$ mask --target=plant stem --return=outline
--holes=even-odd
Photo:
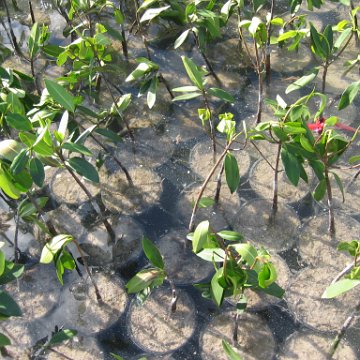
[[[135,140],[134,135],[132,130],[129,125],[128,121],[123,117],[121,112],[118,107],[117,102],[112,92],[108,83],[107,79],[103,76],[104,82],[109,92],[119,117],[124,121],[126,127],[132,141],[134,144]]]
[[[160,71],[158,71],[157,74],[159,81],[161,81],[163,83],[167,90],[172,100],[174,98],[174,94],[172,92],[168,83]],[[147,53],[147,57],[151,62],[152,60],[152,59],[148,43],[144,35],[142,36],[143,42]]]
[[[273,193],[273,197],[271,213],[270,218],[269,217],[270,224],[274,224],[276,216],[278,209],[278,179],[279,169],[280,155],[282,146],[281,141],[278,145],[278,149],[277,150],[275,168],[274,172]]]
[[[233,342],[233,344],[235,347],[238,341],[238,325],[239,319],[239,315],[236,311],[236,313],[234,317],[234,324],[232,340]]]
[[[327,59],[324,65],[324,68],[322,78],[322,93],[325,94],[326,86],[326,81],[327,71],[330,64],[329,63]]]
[[[330,360],[334,355],[340,342],[344,336],[346,331],[350,326],[357,314],[360,310],[360,303],[359,301],[351,315],[346,319],[342,327],[337,334],[331,346],[328,356]]]
[[[204,192],[207,185],[214,173],[216,169],[219,165],[223,159],[230,148],[231,144],[235,138],[234,136],[229,142],[213,167],[204,181],[201,187],[198,195],[194,204],[189,224],[188,228],[191,233],[194,229],[194,221],[200,200]]]
[[[89,268],[87,262],[86,258],[77,240],[75,239],[73,239],[73,241],[76,246],[78,250],[84,265],[86,271],[89,276],[90,279],[94,288],[96,296],[96,298],[99,303],[103,303],[101,295],[96,283],[93,278]]]
[[[327,196],[327,201],[329,210],[328,211],[328,217],[329,221],[328,230],[330,237],[334,237],[336,231],[335,230],[335,221],[333,205],[332,190],[329,175],[329,170],[327,161],[327,157],[326,156],[324,163],[325,167],[324,172],[324,176],[326,184]]]
[[[262,76],[260,60],[257,45],[255,38],[253,40],[256,58],[256,70],[258,77],[258,106],[256,118],[256,124],[259,124],[261,121],[262,109],[262,105],[263,85],[263,80]]]
[[[86,187],[73,171],[66,163],[64,158],[60,151],[56,153],[59,157],[63,165],[87,196],[94,211],[99,215],[102,222],[105,227],[108,234],[111,242],[114,242],[116,237],[115,233],[107,219],[105,217],[99,205],[93,198],[91,194]]]
[[[126,60],[128,60],[128,49],[126,37],[125,33],[125,29],[123,24],[121,24],[121,32],[122,38],[121,42],[122,44],[123,54]],[[119,9],[121,13],[125,13],[123,11],[123,2],[124,1],[120,0]]]
[[[171,289],[172,294],[172,298],[170,306],[170,312],[172,313],[176,312],[177,302],[178,298],[176,288],[173,281],[171,279],[167,278],[167,279],[169,282]]]
[[[215,194],[214,198],[215,204],[218,204],[220,196],[221,185],[221,181],[222,177],[225,167],[225,161],[223,161],[220,171],[217,178],[217,185]]]
[[[202,48],[201,48],[198,36],[197,35],[197,34],[192,31],[192,33],[194,37],[196,45],[204,61],[205,62],[210,74],[212,75],[219,84],[221,84],[221,82],[217,75],[216,74],[210,62]]]
[[[127,169],[120,161],[116,156],[111,154],[111,153],[104,144],[97,139],[92,133],[90,133],[90,137],[110,156],[118,165],[124,173],[128,182],[130,186],[133,186],[133,182],[131,177]],[[78,126],[84,130],[86,129],[75,119],[74,120]]]
[[[272,23],[271,23],[274,14],[275,0],[271,0],[271,4],[270,17],[269,22],[267,28],[267,33],[266,46],[265,50],[266,52],[265,63],[266,79],[267,83],[270,83],[271,77],[271,58],[270,39],[272,27]]]
[[[9,11],[6,0],[1,0],[4,6],[6,13],[7,20],[11,37],[10,39],[12,43],[13,47],[15,51],[20,57],[24,58],[24,56],[19,46],[15,35],[12,28],[11,20]]]
[[[202,92],[204,100],[204,104],[206,109],[209,113],[209,120],[210,132],[210,136],[212,144],[214,160],[215,160],[216,148],[215,136],[214,125],[212,119],[212,113],[205,90],[202,91]]]
[[[34,25],[36,21],[34,14],[31,0],[28,0],[29,9],[31,17],[32,23],[32,25]]]

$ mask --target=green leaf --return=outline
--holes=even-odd
[[[45,175],[44,166],[42,162],[37,158],[32,158],[30,161],[29,166],[30,174],[34,182],[37,186],[42,187],[45,179]]]
[[[325,196],[326,192],[326,183],[325,179],[322,179],[316,187],[313,193],[313,196],[315,200],[319,201]]]
[[[235,102],[235,98],[226,91],[219,88],[209,88],[208,91],[209,94],[216,97],[228,102],[233,103]]]
[[[237,242],[243,241],[244,237],[241,233],[234,231],[227,230],[223,230],[217,233],[222,239],[229,241],[239,241]]]
[[[60,136],[61,138],[61,142],[63,141],[66,135],[66,133],[68,126],[69,115],[68,111],[65,111],[62,116],[57,132]]]
[[[41,254],[40,263],[48,264],[52,262],[54,257],[57,253],[59,251],[67,244],[73,240],[73,236],[65,234],[61,234],[54,237],[47,243],[44,246]]]
[[[346,38],[351,34],[352,30],[352,28],[350,27],[341,32],[340,36],[337,39],[334,45],[335,52],[337,50],[338,50]]]
[[[349,85],[342,94],[339,102],[338,109],[341,110],[351,104],[357,95],[360,89],[360,80]]]
[[[356,162],[359,162],[360,160],[360,155],[354,155],[356,156],[351,156],[348,161],[349,161],[350,164],[352,164]]]
[[[78,157],[74,157],[72,158],[67,160],[68,165],[80,175],[84,177],[86,179],[95,183],[99,183],[99,176],[97,171],[95,167],[85,159]]]
[[[342,279],[332,284],[328,287],[326,289],[322,295],[322,298],[324,298],[328,299],[336,297],[344,293],[349,291],[355,287],[360,284],[360,280],[344,279]]]
[[[199,202],[198,205],[199,208],[205,208],[213,206],[215,204],[215,200],[212,198],[206,197],[202,197]]]
[[[324,60],[326,59],[329,54],[329,47],[326,41],[326,44],[321,34],[319,34],[314,26],[310,23],[310,31],[312,43],[312,49],[315,54]]]
[[[130,294],[137,293],[145,289],[151,285],[154,280],[164,278],[164,273],[162,270],[158,269],[144,269],[136,274],[129,282],[125,285],[128,290],[129,295]]]
[[[206,261],[212,262],[223,262],[225,258],[225,252],[223,249],[219,248],[206,248],[195,254],[199,257]]]
[[[225,166],[225,174],[227,183],[231,193],[234,193],[237,189],[240,183],[240,179],[239,170],[236,158],[229,152],[226,155],[224,164]]]
[[[198,97],[202,95],[202,93],[197,92],[195,93],[189,93],[177,96],[172,99],[172,101],[180,101],[192,99]]]
[[[34,200],[35,204],[36,202],[36,208],[34,205],[30,200],[25,199],[19,204],[18,208],[18,212],[19,216],[25,218],[37,213],[37,208],[38,208],[42,209],[46,204],[48,200],[48,197],[39,197]]]
[[[184,43],[187,38],[190,31],[190,29],[183,31],[182,33],[175,41],[174,45],[174,49],[176,49],[182,45]]]
[[[4,191],[6,195],[13,199],[17,199],[19,198],[21,193],[19,189],[16,188],[13,182],[13,180],[11,176],[8,171],[3,169],[0,166],[0,188]]]
[[[223,278],[223,268],[221,268],[217,270],[217,271],[214,275],[211,281],[211,295],[217,306],[220,307],[222,303],[224,298],[224,294],[225,290],[224,289],[219,283],[219,279]]]
[[[342,195],[342,202],[345,202],[345,197],[344,188],[342,182],[340,178],[335,172],[331,172],[331,173],[334,177],[338,187],[339,187],[340,190]]]
[[[163,259],[159,251],[155,245],[146,237],[145,236],[142,240],[142,247],[145,254],[148,259],[152,265],[158,268],[163,269],[164,269],[164,264]]]
[[[9,338],[4,335],[5,334],[0,333],[0,348],[8,345],[11,345],[11,342]]]
[[[31,59],[34,59],[39,50],[39,42],[41,33],[40,31],[39,24],[36,22],[35,22],[32,27],[28,41],[28,45],[29,53]]]
[[[114,15],[116,23],[120,25],[123,23],[125,18],[123,14],[120,10],[115,8],[114,11]]]
[[[173,92],[195,92],[199,90],[196,86],[191,86],[192,85],[188,86],[184,86],[172,89]]]
[[[229,343],[224,340],[222,340],[222,345],[226,355],[227,355],[228,360],[243,360],[243,358],[235,352],[235,350],[231,347]]]
[[[109,129],[102,128],[98,128],[94,131],[97,133],[107,138],[116,144],[119,142],[123,141],[122,140],[121,136],[116,133],[113,131]]]
[[[293,83],[288,86],[285,92],[287,94],[295,90],[297,90],[303,87],[315,79],[318,74],[319,70],[319,67],[314,67],[308,75],[303,76],[297,80]]]
[[[209,230],[209,221],[205,220],[198,224],[194,233],[192,243],[193,252],[196,254],[197,253],[201,250],[203,249],[204,245],[207,241],[208,234]]]
[[[257,250],[251,245],[248,243],[244,243],[240,244],[232,244],[231,247],[235,249],[241,256],[250,268],[251,267],[256,263],[258,254]]]
[[[5,257],[4,253],[0,250],[0,278],[3,273],[4,273],[6,261],[5,262]]]
[[[21,310],[17,304],[9,294],[4,291],[0,290],[0,315],[3,316],[7,317],[16,316],[21,316],[22,314]]]
[[[170,8],[169,4],[168,6],[166,6],[158,8],[153,8],[147,9],[140,19],[140,23],[147,21],[150,21],[161,14],[163,12]]]
[[[276,281],[277,277],[276,269],[272,263],[265,263],[262,268],[258,274],[258,279],[260,288],[265,288],[269,286],[274,282]]]
[[[91,156],[93,155],[91,151],[85,146],[80,144],[69,142],[65,142],[62,146],[62,148],[70,151],[71,152],[81,153],[82,154],[87,156]]]
[[[156,95],[159,82],[157,76],[154,76],[151,81],[150,86],[147,93],[147,103],[150,110],[154,105],[156,101]]]
[[[27,149],[24,149],[20,151],[20,152],[14,159],[10,167],[10,171],[15,175],[19,174],[23,171],[29,160],[29,158],[27,154]]]
[[[152,71],[154,69],[147,63],[143,62],[139,64],[135,70],[131,72],[125,80],[125,82],[129,82],[134,81],[141,78],[146,74]]]
[[[19,114],[9,113],[6,117],[6,121],[9,126],[17,130],[22,131],[29,131],[33,129],[32,124],[30,120],[26,117],[23,115]]]
[[[253,17],[250,24],[248,29],[250,33],[254,38],[259,26],[262,22],[260,18],[256,17]]]
[[[204,90],[204,87],[202,77],[202,73],[198,68],[196,64],[190,59],[185,56],[182,56],[182,60],[186,71],[192,83],[200,90]]]
[[[13,281],[20,277],[23,274],[24,270],[24,265],[16,264],[12,262],[6,261],[5,269],[4,272],[0,278],[0,285],[4,285],[5,284]]]
[[[64,107],[67,111],[74,112],[75,110],[75,102],[74,97],[67,92],[62,86],[55,82],[51,80],[47,79],[45,79],[45,84],[50,96],[59,104]]]
[[[291,183],[295,186],[297,186],[300,178],[300,169],[297,158],[292,154],[284,148],[282,148],[281,151],[281,157],[282,161],[285,171],[286,174]]]
[[[124,358],[116,354],[112,353],[109,354],[116,360],[126,360]]]
[[[46,345],[46,347],[54,346],[72,338],[77,334],[77,331],[76,330],[68,329],[64,329],[60,331],[55,333],[51,338],[49,342]]]

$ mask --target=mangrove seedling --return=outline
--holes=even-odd
[[[176,289],[173,281],[169,278],[165,269],[165,265],[162,256],[157,248],[149,238],[145,237],[142,240],[142,247],[145,255],[153,267],[143,269],[130,279],[126,285],[129,294],[137,294],[137,298],[143,303],[150,294],[153,289],[162,285],[165,279],[169,282],[172,293],[172,298],[170,306],[170,312],[176,312],[177,296]]]
[[[353,262],[344,268],[326,289],[321,298],[329,299],[334,298],[353,289],[360,284],[360,268],[358,261],[360,254],[360,241],[356,240],[349,242],[340,242],[338,246],[338,250],[347,252],[351,256],[353,257]],[[331,346],[329,353],[329,358],[332,358],[336,351],[341,340],[355,318],[359,314],[360,308],[360,301],[355,306],[352,313],[345,321],[342,327],[338,332]]]
[[[197,284],[194,286],[201,290],[204,297],[212,299],[219,308],[222,305],[226,297],[236,297],[240,295],[240,299],[236,305],[237,312],[233,337],[234,342],[237,341],[237,323],[239,315],[245,311],[247,303],[246,298],[243,294],[245,288],[264,292],[282,299],[284,290],[275,283],[277,276],[276,270],[274,266],[271,262],[271,256],[265,248],[257,249],[249,242],[245,242],[243,236],[238,232],[226,230],[215,232],[210,227],[209,221],[203,221],[196,227],[195,232],[188,235],[188,239],[192,241],[192,249],[195,254],[202,259],[213,263],[215,272],[210,283]]]

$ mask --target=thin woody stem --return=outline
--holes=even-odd
[[[188,228],[190,232],[193,231],[194,225],[194,221],[200,200],[204,192],[207,185],[214,173],[216,169],[219,165],[223,159],[230,148],[232,143],[235,138],[236,137],[232,138],[229,142],[213,167],[204,181],[201,187],[198,195],[194,204],[189,224]]]
[[[271,209],[270,223],[274,223],[275,219],[278,209],[278,180],[280,156],[282,146],[281,142],[280,144],[279,142],[276,156],[276,160],[274,172],[273,194],[272,211]]]

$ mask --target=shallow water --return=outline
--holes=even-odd
[[[112,224],[118,224],[116,245],[111,243],[103,226],[94,221],[95,216],[86,197],[75,187],[58,177],[49,175],[47,193],[52,197],[50,214],[59,230],[72,232],[77,237],[97,280],[107,278],[100,286],[108,297],[103,306],[97,305],[89,280],[80,278],[76,272],[65,274],[63,288],[57,281],[52,264],[42,274],[47,280],[38,277],[29,292],[17,297],[16,289],[22,291],[29,277],[22,277],[17,284],[13,284],[15,297],[25,313],[24,319],[2,322],[0,330],[18,335],[19,345],[10,348],[8,352],[22,350],[18,358],[25,359],[27,349],[31,348],[55,330],[55,326],[79,329],[79,337],[67,345],[57,347],[56,351],[74,359],[112,359],[111,352],[121,355],[127,360],[145,356],[149,359],[225,359],[219,340],[223,335],[231,341],[233,308],[228,302],[221,311],[188,283],[211,277],[211,266],[206,266],[197,273],[198,259],[193,263],[181,243],[185,238],[194,193],[187,197],[191,190],[198,187],[212,163],[199,156],[199,144],[205,144],[205,155],[209,155],[210,142],[201,126],[196,109],[203,106],[201,99],[173,104],[161,83],[158,100],[152,111],[147,110],[144,97],[135,100],[129,110],[128,121],[135,130],[135,153],[131,151],[132,143],[127,135],[118,147],[108,144],[111,151],[131,172],[137,191],[130,190],[124,175],[111,158],[107,159],[101,171],[102,186],[89,189],[102,201]],[[226,205],[199,213],[198,221],[206,217],[217,218],[214,227],[232,227],[241,231],[256,244],[265,246],[286,260],[290,269],[286,269],[286,282],[295,283],[304,274],[300,270],[317,265],[343,268],[347,259],[333,254],[334,248],[328,244],[321,221],[325,204],[312,202],[307,194],[312,188],[298,190],[293,188],[282,197],[277,226],[269,231],[267,224],[269,205],[264,199],[269,198],[269,172],[263,169],[266,191],[252,182],[250,167],[255,165],[259,158],[257,151],[251,147],[238,158],[242,178],[239,192],[231,195],[224,189]],[[331,338],[342,322],[335,326],[307,324],[296,297],[294,301],[266,302],[263,307],[255,306],[243,318],[248,337],[240,336],[238,345],[245,359],[272,359],[282,353],[285,359],[295,347],[292,343],[297,333],[312,328],[313,336],[319,336],[321,331]],[[216,112],[233,111],[241,129],[241,120],[251,127],[256,112],[257,78],[246,60],[240,61],[237,45],[236,27],[232,24],[222,41],[217,42],[207,53],[224,87],[236,97],[236,104],[224,106],[219,100],[210,102]],[[175,272],[174,281],[186,300],[179,302],[178,312],[172,317],[168,309],[171,293],[168,282],[140,309],[133,296],[127,297],[124,283],[148,264],[140,249],[140,241],[143,234],[154,240],[167,259],[170,248],[175,250],[176,261],[165,261],[170,273]],[[303,49],[294,54],[273,47],[273,82],[264,92],[273,99],[279,93],[289,104],[298,94],[285,95],[285,89],[294,79],[288,80],[292,76],[300,76],[314,64],[311,54]],[[174,39],[150,42],[150,49],[153,60],[160,64],[162,73],[172,88],[189,84],[179,55],[191,56],[196,63],[202,64],[201,56],[194,47],[186,46],[175,51],[171,48]],[[49,2],[42,2],[34,5],[37,19],[49,23],[53,43],[65,45],[68,41],[62,34],[65,23]],[[328,89],[331,98],[357,78],[351,75],[339,78],[341,60],[329,68]],[[344,9],[332,3],[320,11],[309,13],[309,17],[316,25],[336,21]],[[135,65],[133,59],[126,65],[119,55],[119,71],[112,80],[124,85],[123,90],[136,96],[138,88],[122,82]],[[20,249],[38,260],[41,247],[26,230],[20,236]],[[338,112],[335,106],[327,110],[339,114],[344,123],[355,126],[359,124],[359,100],[342,112]],[[29,33],[28,12],[13,15],[13,25],[17,38],[27,37]],[[132,35],[129,39],[130,58],[146,56],[141,37]],[[339,204],[354,229],[360,224],[351,215],[358,215],[358,204]],[[309,242],[301,239],[305,238],[318,238],[318,245],[325,241],[329,249],[320,258],[312,247],[309,251]],[[356,324],[347,337],[356,355],[360,357],[359,338]],[[60,76],[61,71],[51,64],[38,62],[38,66],[50,77]],[[58,359],[60,355],[54,352],[46,353],[36,350],[36,359]],[[104,89],[100,97],[100,105],[113,102]],[[2,65],[21,67],[21,62],[9,57]],[[261,150],[270,160],[275,149],[261,145]],[[10,240],[14,235],[14,223],[9,219],[10,227],[4,232]],[[158,34],[159,27],[150,27],[149,39]],[[0,25],[3,44],[9,46],[9,42]],[[259,355],[265,337],[268,351]],[[272,118],[271,111],[265,108],[263,119]],[[12,255],[13,247],[7,242],[6,253]],[[19,8],[27,9],[27,1],[20,1]],[[27,270],[29,276],[41,268],[36,267]],[[76,258],[80,256],[75,247],[70,248]],[[213,78],[208,76],[208,82],[217,87]],[[339,232],[344,235],[349,232],[339,226]],[[79,263],[80,273],[85,274],[85,268]],[[319,284],[332,282],[330,276]],[[357,197],[358,191],[351,189],[350,193]],[[101,150],[93,143],[94,152]],[[28,73],[28,63],[22,67]],[[32,312],[35,300],[37,312]],[[357,52],[353,47],[350,58]],[[306,357],[313,352],[305,350]],[[8,212],[6,204],[0,206]],[[304,344],[314,343],[312,338]],[[292,333],[291,342],[286,341]]]

